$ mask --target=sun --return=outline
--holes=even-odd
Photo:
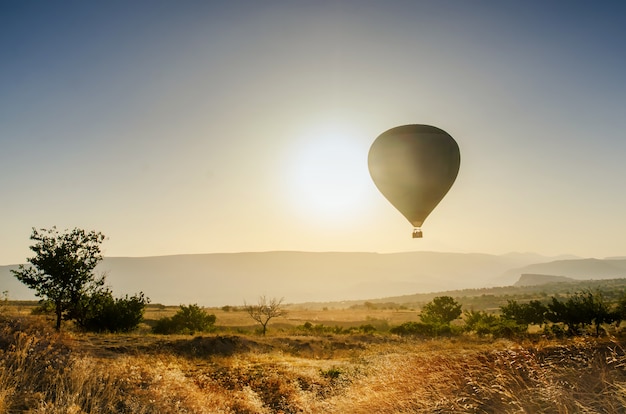
[[[297,140],[297,144],[290,155],[289,182],[292,200],[299,213],[310,219],[329,221],[340,220],[348,220],[363,209],[365,196],[370,185],[367,167],[367,154],[368,148],[363,139],[353,128],[335,125],[312,129]]]

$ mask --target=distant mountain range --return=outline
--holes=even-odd
[[[537,274],[557,276],[562,276],[578,280],[593,279],[608,279],[626,277],[626,259],[622,258],[614,259],[615,258],[600,259],[590,258],[588,259],[566,260],[557,260],[548,262],[531,264],[518,268],[512,269],[504,273],[498,280],[499,283],[507,285],[516,282],[522,274]]]
[[[284,297],[286,303],[294,303],[370,299],[449,290],[513,285],[523,273],[569,277],[575,279],[602,279],[626,277],[626,259],[581,259],[570,256],[548,257],[530,253],[498,255],[424,252],[390,253],[298,252],[279,251],[275,252],[180,255],[132,258],[124,257],[107,257],[96,270],[107,273],[107,281],[116,295],[131,294],[142,291],[154,302],[170,305],[196,303],[205,306],[242,305],[244,301],[253,302],[262,294],[272,297]],[[20,283],[9,271],[18,265],[0,266],[0,291],[8,290],[10,299],[35,299],[33,292]]]
[[[537,274],[522,274],[517,282],[515,282],[514,286],[535,286],[548,284],[555,283],[571,283],[576,281],[576,279],[564,276],[560,276]]]

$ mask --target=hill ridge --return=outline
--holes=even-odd
[[[580,279],[582,274],[599,278],[626,276],[626,260],[585,259],[561,260],[536,254],[510,255],[493,255],[482,253],[456,253],[420,251],[381,253],[375,252],[334,252],[271,251],[267,252],[201,253],[176,255],[133,257],[106,257],[96,270],[107,273],[107,281],[116,295],[137,293],[142,290],[154,303],[175,304],[195,303],[205,306],[239,305],[245,301],[254,301],[260,295],[283,297],[290,303],[360,300],[460,289],[513,285],[522,273],[561,275]],[[18,265],[0,266],[0,290],[8,290],[11,299],[34,299],[33,293],[15,279],[9,271]]]

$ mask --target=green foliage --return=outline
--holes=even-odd
[[[570,335],[579,335],[585,332],[586,327],[591,326],[595,327],[595,334],[599,335],[603,324],[609,324],[621,320],[621,314],[618,303],[617,309],[613,310],[611,304],[605,300],[602,292],[598,291],[594,293],[588,290],[584,290],[571,295],[564,300],[560,300],[556,297],[551,297],[547,306],[537,300],[533,300],[525,304],[520,304],[513,300],[509,300],[506,306],[501,306],[502,318],[515,322],[518,326],[526,326],[532,324],[541,325],[549,321],[555,324],[563,324],[566,328],[557,327],[544,329],[544,333],[559,337],[566,333]]]
[[[104,277],[98,278],[93,274],[93,270],[102,259],[100,247],[105,238],[102,233],[90,232],[76,228],[71,231],[66,230],[62,233],[54,227],[50,229],[33,230],[30,239],[36,242],[29,248],[35,253],[34,257],[28,258],[29,266],[20,265],[18,270],[11,270],[15,277],[30,288],[36,290],[36,295],[50,301],[55,304],[56,324],[56,329],[60,331],[62,319],[72,307],[88,290],[96,289],[104,284]]]
[[[306,334],[314,335],[335,334],[339,334],[348,333],[342,327],[337,325],[333,326],[329,326],[322,324],[317,324],[313,325],[311,322],[307,322],[297,328],[302,331]]]
[[[554,324],[554,325],[545,326],[543,332],[543,334],[547,336],[548,337],[552,337],[560,339],[564,338],[567,334],[567,333],[563,328],[562,326],[558,324]]]
[[[206,332],[212,330],[216,321],[216,316],[205,311],[196,304],[192,304],[187,306],[180,305],[178,312],[173,316],[159,319],[153,328],[153,332],[159,334],[188,334],[192,335],[197,332]]]
[[[340,368],[336,367],[332,367],[326,370],[320,369],[320,375],[325,378],[332,380],[338,380],[343,373],[343,372]]]
[[[554,337],[579,335],[585,332],[587,327],[594,326],[595,334],[599,335],[604,324],[610,324],[621,319],[619,304],[615,311],[611,304],[605,300],[602,292],[598,291],[594,293],[588,290],[584,290],[568,296],[565,300],[561,300],[557,297],[551,297],[547,306],[537,300],[532,300],[525,304],[520,304],[513,300],[508,300],[507,305],[501,307],[502,319],[497,325],[498,331],[492,334],[509,337],[520,335],[525,331],[527,326],[532,324],[542,325],[549,321],[554,324],[544,328],[544,334]],[[495,325],[490,328],[494,330]]]
[[[465,311],[465,330],[469,332],[474,332],[480,336],[492,334],[499,322],[498,316],[493,314],[482,311],[472,311]]]
[[[391,333],[396,334],[402,336],[434,336],[434,325],[418,322],[407,322],[398,326],[392,327],[390,330]]]
[[[617,318],[617,320],[626,320],[626,293],[624,293],[618,301],[616,305],[615,311],[614,311]]]
[[[596,335],[600,334],[601,324],[609,324],[620,320],[619,305],[616,311],[612,310],[610,304],[606,302],[600,292],[583,291],[575,293],[564,301],[559,301],[556,297],[552,297],[551,303],[548,306],[549,312],[547,316],[550,321],[557,323],[563,323],[567,328],[569,335],[578,335],[584,332],[586,326],[590,325],[594,325]]]
[[[529,325],[533,324],[538,325],[543,325],[546,321],[548,309],[544,304],[537,300],[532,300],[528,303],[520,304],[513,300],[509,300],[507,305],[499,307],[503,317],[514,321],[520,325]]]
[[[418,322],[407,322],[391,328],[390,333],[402,336],[411,336],[432,337],[458,335],[462,332],[458,327],[454,327],[449,324],[428,323]]]
[[[462,306],[449,296],[440,296],[435,298],[424,306],[420,315],[421,322],[407,322],[389,329],[391,333],[403,336],[421,336],[430,337],[456,335],[461,333],[462,329],[456,326],[451,326],[451,322],[459,317],[462,313]]]
[[[460,317],[462,312],[462,305],[457,302],[451,296],[440,296],[435,298],[424,306],[420,315],[420,319],[426,324],[443,325],[447,325],[454,320]]]
[[[509,339],[523,336],[527,333],[528,325],[521,325],[512,320],[504,318],[498,318],[498,323],[491,327],[491,333],[494,338],[509,338]]]
[[[513,320],[508,318],[502,317],[482,311],[465,311],[465,330],[469,332],[473,332],[480,336],[490,335],[495,338],[506,338],[519,337],[527,332],[527,324],[520,324]]]
[[[365,325],[360,325],[358,328],[358,330],[364,333],[372,333],[376,331],[377,330],[376,327],[371,324],[363,324]]]
[[[320,335],[343,334],[372,334],[378,330],[373,324],[363,324],[359,326],[347,327],[347,328],[336,325],[332,326],[328,326],[323,324],[318,324],[314,325],[310,322],[307,322],[295,328],[301,333],[307,335]]]
[[[40,300],[38,306],[35,307],[31,310],[31,314],[36,315],[49,315],[54,314],[55,310],[55,306],[54,303],[48,300]]]
[[[96,332],[128,332],[136,329],[143,318],[145,307],[149,301],[142,292],[131,297],[127,295],[123,298],[113,298],[111,291],[108,289],[96,292],[89,296],[82,298],[80,309],[80,315],[76,315],[76,320],[79,326],[85,330]]]

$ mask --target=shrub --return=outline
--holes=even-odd
[[[553,337],[559,339],[560,339],[564,338],[567,334],[567,332],[562,326],[558,324],[554,324],[554,325],[545,326],[543,332],[543,333],[549,337]]]
[[[498,323],[491,327],[491,332],[494,338],[513,338],[522,336],[527,333],[528,326],[526,325],[519,324],[515,321],[504,318],[498,318]]]
[[[391,333],[403,336],[417,335],[428,336],[433,336],[434,332],[433,325],[419,322],[407,322],[398,326],[392,327],[390,330]]]
[[[50,315],[54,314],[55,308],[54,303],[48,300],[40,300],[37,306],[32,309],[31,312],[32,315]]]
[[[332,367],[326,370],[320,369],[320,375],[325,378],[327,378],[331,380],[336,380],[342,375],[342,371],[340,368],[336,367]]]
[[[372,333],[376,331],[377,329],[376,327],[371,324],[365,324],[359,326],[358,330],[364,333]]]
[[[347,330],[337,325],[333,326],[329,326],[322,324],[318,324],[314,325],[310,322],[306,322],[302,325],[296,327],[296,329],[308,335],[313,335],[336,334],[344,334],[352,332],[350,329]],[[361,328],[351,328],[358,332]]]
[[[127,295],[122,298],[113,298],[111,290],[104,290],[93,294],[85,299],[77,309],[80,309],[75,315],[78,325],[85,330],[95,332],[128,332],[136,329],[139,324],[143,319],[144,310],[146,305],[149,301],[142,292],[131,297]]]
[[[495,338],[511,338],[523,335],[527,332],[528,325],[518,323],[514,320],[502,317],[482,311],[469,311],[465,313],[465,330],[469,332],[473,332],[480,336],[491,335]]]
[[[207,313],[195,303],[187,306],[181,305],[177,313],[171,318],[167,317],[159,319],[153,329],[153,333],[164,334],[188,334],[192,335],[196,332],[206,332],[212,330],[216,321],[216,316],[212,314]]]
[[[499,323],[499,319],[496,315],[492,314],[482,311],[465,311],[465,330],[469,332],[473,332],[480,336],[492,334],[494,327]]]

